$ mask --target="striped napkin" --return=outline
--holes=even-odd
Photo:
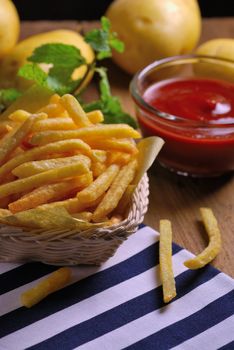
[[[162,291],[159,276],[158,233],[146,226],[141,226],[137,233],[131,236],[118,250],[116,254],[100,267],[86,266],[72,268],[73,276],[73,282],[68,286],[50,296],[29,310],[20,306],[19,297],[21,293],[32,286],[46,275],[58,268],[54,266],[48,266],[41,263],[15,264],[1,263],[0,269],[0,350],[35,349],[57,350],[80,349],[88,350],[143,349],[221,349],[234,349],[234,283],[232,279],[211,266],[195,271],[188,270],[182,263],[193,255],[177,245],[173,244],[173,263],[177,289],[177,298],[168,305],[163,304]]]

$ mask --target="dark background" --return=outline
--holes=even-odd
[[[109,0],[67,0],[63,1],[59,0],[13,0],[18,10],[22,20],[39,20],[48,19],[53,20],[66,19],[89,20],[101,18],[108,6],[113,1]],[[199,3],[203,17],[211,17],[234,16],[234,0],[199,0]]]

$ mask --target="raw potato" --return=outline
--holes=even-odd
[[[48,43],[62,43],[75,46],[80,49],[81,53],[88,63],[91,63],[94,59],[94,54],[92,49],[89,44],[86,43],[83,38],[80,34],[74,31],[70,30],[65,30],[61,29],[61,30],[52,31],[43,33],[32,36],[22,41],[13,49],[9,55],[4,58],[0,66],[0,81],[5,83],[3,87],[15,87],[23,90],[28,87],[30,83],[21,77],[17,77],[17,72],[20,67],[26,63],[26,59],[31,55],[35,48]],[[73,79],[78,79],[82,77],[85,73],[87,69],[87,66],[83,66],[74,71]],[[93,72],[91,71],[86,80],[86,84],[89,82],[92,76]]]
[[[132,74],[154,61],[165,57],[190,53],[194,48],[199,40],[201,29],[201,17],[198,4],[196,0],[115,0],[110,6],[107,11],[107,16],[111,22],[113,31],[117,32],[120,38],[125,44],[125,51],[121,54],[113,50],[113,57],[115,62],[123,69]]]
[[[17,42],[19,36],[20,26],[20,22],[18,14],[16,9],[12,1],[8,0],[0,0],[0,58],[1,58],[10,52],[13,48]]]
[[[226,80],[233,83],[234,81],[234,39],[228,38],[221,38],[217,39],[210,40],[204,43],[197,48],[196,54],[210,56],[228,60],[233,62],[219,62],[219,64],[209,63],[208,62],[204,63],[204,61],[195,65],[194,66],[194,70],[197,75],[204,75],[209,78],[220,79]]]

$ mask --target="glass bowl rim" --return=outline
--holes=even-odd
[[[204,55],[188,54],[190,55],[181,55],[173,56],[154,61],[137,72],[136,72],[131,81],[129,86],[131,95],[133,99],[136,103],[138,105],[148,112],[152,113],[165,121],[172,122],[186,122],[186,127],[214,128],[234,127],[234,123],[212,123],[205,121],[204,122],[198,121],[193,121],[186,118],[170,114],[162,111],[152,106],[145,101],[139,91],[138,86],[138,82],[143,79],[151,72],[157,67],[163,66],[164,64],[171,63],[179,61],[185,61],[184,64],[192,63],[193,60],[200,59],[206,59],[216,61],[224,62],[234,64],[234,60],[219,57]],[[153,119],[149,117],[149,119]]]

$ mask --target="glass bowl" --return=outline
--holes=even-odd
[[[234,61],[206,56],[187,55],[167,58],[152,63],[136,74],[130,84],[130,91],[136,107],[136,114],[143,136],[150,136],[154,135],[162,137],[165,143],[158,158],[159,162],[165,167],[180,174],[196,176],[200,177],[207,176],[216,176],[234,170]],[[228,84],[231,96],[233,91],[231,116],[222,118],[222,114],[218,119],[211,120],[203,119],[191,119],[176,113],[172,114],[164,111],[166,110],[157,108],[147,101],[146,94],[153,85],[160,83],[164,84],[171,81],[187,80],[202,79],[220,81]],[[196,91],[194,93],[195,98],[199,97]],[[196,104],[194,106],[190,108],[196,108]],[[181,105],[183,108],[183,99]]]

